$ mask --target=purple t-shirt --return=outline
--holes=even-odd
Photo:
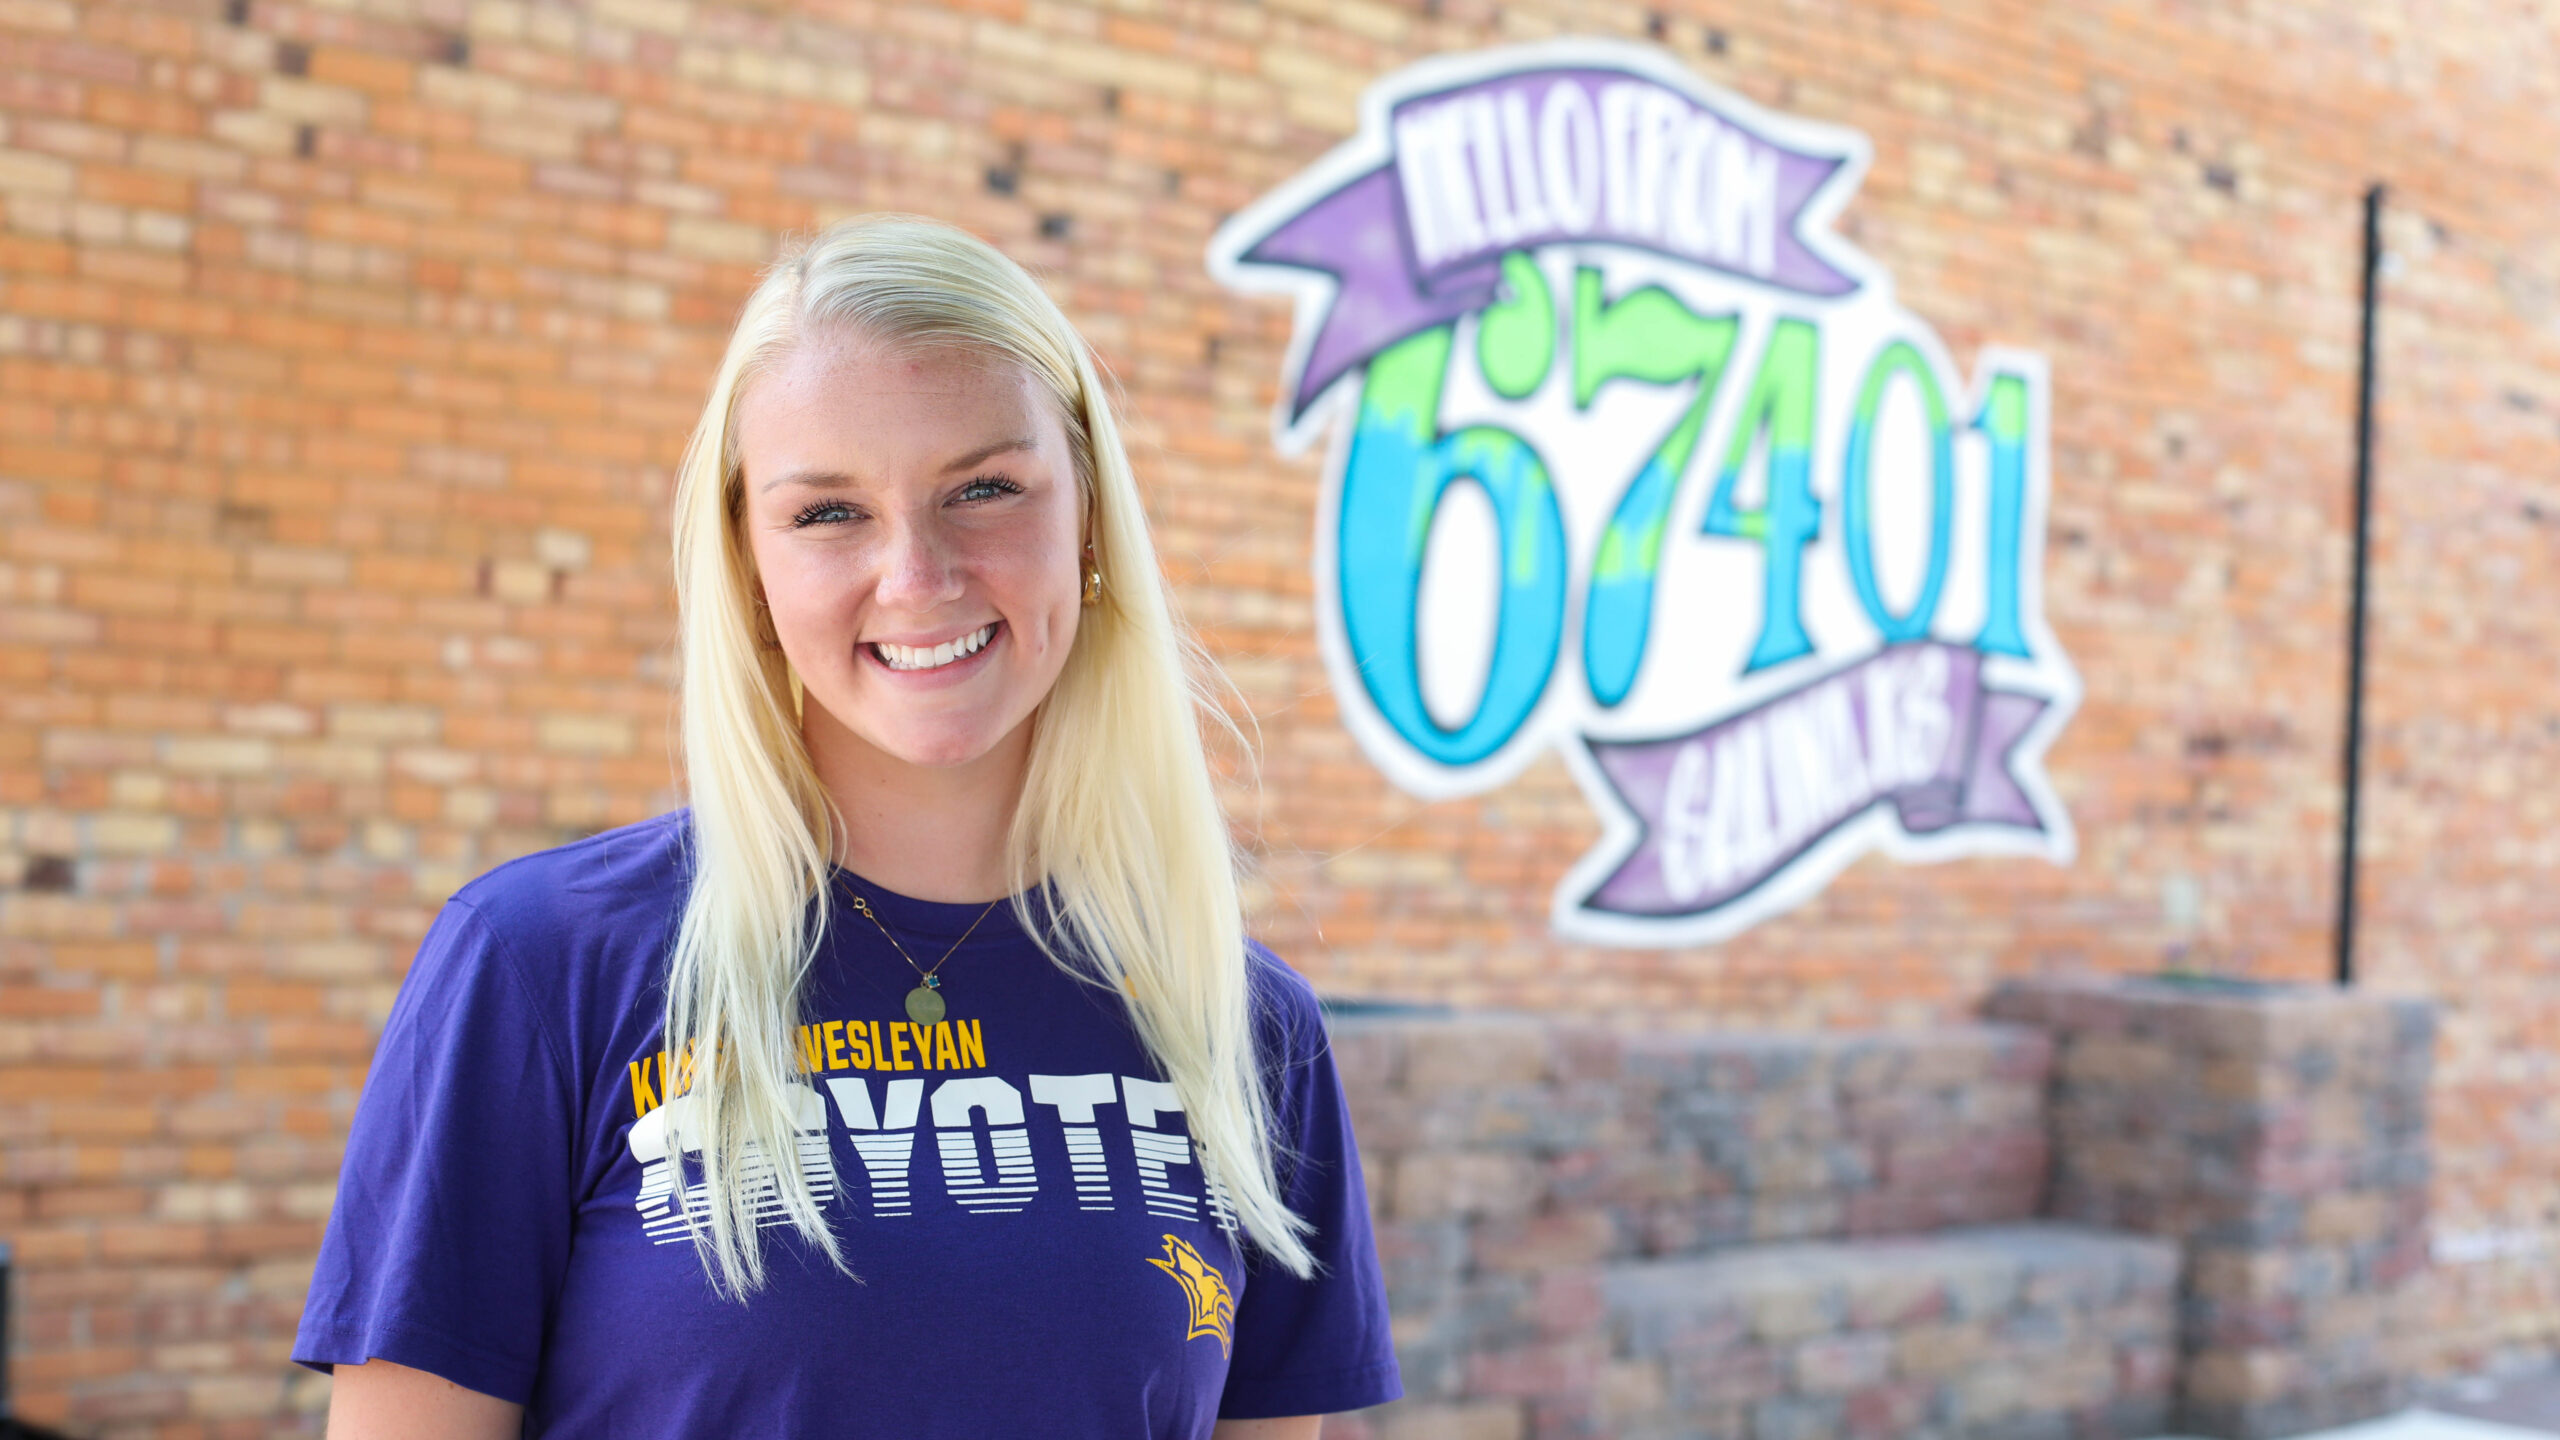
[[[950,1018],[919,1027],[902,1010],[916,974],[850,902],[838,903],[804,998],[801,1153],[858,1281],[836,1271],[776,1216],[763,1232],[769,1282],[745,1303],[714,1298],[681,1218],[700,1177],[683,1159],[689,1101],[669,1092],[685,1063],[663,1044],[660,1009],[666,957],[684,893],[685,817],[680,812],[502,866],[458,893],[434,922],[392,1009],[358,1111],[293,1358],[318,1368],[382,1357],[527,1406],[527,1437],[1205,1437],[1217,1419],[1340,1412],[1396,1398],[1399,1384],[1356,1151],[1318,1006],[1305,982],[1257,945],[1249,964],[1285,1200],[1314,1227],[1315,1278],[1297,1279],[1222,1228],[1225,1194],[1202,1177],[1177,1103],[1116,997],[1060,972],[1000,903],[941,970]],[[912,901],[838,872],[925,965],[958,938],[983,907]]]

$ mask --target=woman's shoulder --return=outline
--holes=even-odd
[[[465,885],[453,897],[496,939],[514,949],[557,956],[613,948],[618,940],[656,946],[681,910],[688,880],[687,846],[690,830],[687,811],[679,810],[505,862]]]
[[[1266,1044],[1295,1059],[1302,1059],[1325,1047],[1325,1026],[1323,1005],[1310,982],[1264,943],[1247,937],[1248,984],[1254,1021]]]
[[[683,838],[687,827],[681,812],[594,835],[502,864],[456,891],[429,927],[403,979],[383,1042],[433,1050],[482,1044],[491,1034],[538,1040],[567,1074],[579,1074],[628,1048],[611,1042],[655,1013],[645,1001],[684,903]]]

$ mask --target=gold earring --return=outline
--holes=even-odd
[[[1082,592],[1082,605],[1088,608],[1099,606],[1102,593],[1102,575],[1093,557],[1093,547],[1089,545],[1084,549],[1088,560]]]

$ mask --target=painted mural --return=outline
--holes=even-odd
[[[1546,751],[1560,752],[1606,823],[1604,838],[1557,886],[1553,921],[1565,936],[1661,946],[1724,938],[1804,899],[1870,849],[1910,862],[1989,854],[2069,861],[2074,836],[2041,759],[2079,699],[2078,679],[2043,620],[2040,582],[2048,489],[2046,369],[2038,355],[1991,348],[1965,376],[1882,270],[1829,229],[1867,167],[1862,134],[1767,111],[1700,81],[1659,50],[1620,42],[1573,40],[1427,60],[1372,86],[1358,135],[1221,227],[1208,262],[1224,284],[1294,295],[1297,319],[1274,422],[1284,452],[1329,442],[1315,548],[1323,651],[1348,724],[1370,760],[1403,789],[1433,799],[1497,788]]]

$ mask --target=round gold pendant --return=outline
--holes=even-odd
[[[904,998],[904,1008],[911,1021],[920,1025],[937,1023],[945,1017],[947,1008],[944,998],[934,989],[919,985],[907,992]]]

